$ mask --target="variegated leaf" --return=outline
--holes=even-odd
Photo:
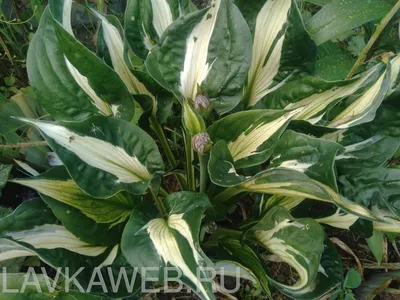
[[[357,113],[360,112],[359,121],[368,120],[368,116],[373,115],[377,104],[382,100],[382,95],[388,91],[387,84],[389,73],[383,64],[379,64],[355,78],[343,81],[327,81],[314,77],[305,77],[298,80],[291,81],[267,97],[256,106],[262,108],[296,109],[303,106],[303,111],[296,116],[295,120],[305,120],[312,124],[317,124],[326,125],[335,128],[341,128],[341,126],[331,126],[323,119],[326,113],[334,106],[342,102],[344,107],[348,106],[347,101],[342,101],[343,99],[359,101],[356,103],[365,103]],[[383,91],[375,94],[376,90]],[[345,123],[354,119],[350,118]],[[378,81],[382,85],[376,85]]]
[[[282,0],[280,1],[268,0],[266,1],[256,1],[265,3],[259,12],[256,18],[254,31],[253,52],[253,56],[248,78],[247,85],[244,90],[243,101],[245,107],[251,107],[255,105],[266,96],[283,85],[289,79],[296,73],[300,71],[312,71],[313,69],[316,57],[316,47],[305,28],[301,15],[295,0]],[[254,15],[251,11],[258,8],[260,3],[249,3],[246,1],[237,1],[240,7],[250,22],[250,25],[254,23]]]
[[[191,13],[179,19],[169,26],[162,36],[157,46],[152,49],[146,61],[146,65],[149,72],[159,83],[176,95],[179,99],[193,101],[199,92],[206,92],[215,102],[215,109],[220,114],[230,111],[239,103],[241,96],[241,91],[250,63],[251,51],[248,46],[251,41],[250,31],[240,12],[231,0],[212,0],[210,7],[197,12]],[[201,91],[197,90],[200,86]]]
[[[73,32],[71,22],[72,4],[72,0],[63,0],[61,1],[50,1],[50,9],[54,18],[55,31],[62,50],[65,56],[65,61],[68,69],[71,73],[78,84],[86,94],[90,96],[94,104],[102,115],[121,117],[129,121],[133,118],[135,107],[133,100],[124,84],[116,73],[105,63],[76,39]]]
[[[215,246],[218,256],[227,259],[233,260],[250,269],[250,270],[256,277],[259,281],[261,286],[267,295],[271,295],[269,284],[270,279],[267,273],[266,267],[262,263],[262,259],[259,254],[255,251],[248,245],[244,244],[239,240],[231,238],[219,238]]]
[[[165,31],[176,19],[196,10],[196,8],[190,0],[174,0],[170,1],[166,0],[153,0],[149,1],[129,0],[125,12],[125,38],[135,55],[144,60],[146,59],[148,53],[158,42]]]
[[[35,199],[23,203],[10,215],[0,219],[0,253],[1,251],[0,260],[6,260],[11,258],[27,256],[37,256],[46,263],[53,267],[69,267],[71,272],[75,272],[83,265],[87,266],[90,274],[90,268],[98,266],[105,262],[112,262],[116,256],[116,246],[110,247],[90,244],[82,241],[70,232],[65,227],[56,224],[56,220],[46,205],[40,199]]]
[[[124,42],[117,27],[113,24],[105,17],[99,13],[95,11],[93,11],[100,20],[101,24],[102,35],[110,57],[112,65],[115,71],[120,77],[123,82],[124,82],[130,93],[135,94],[141,95],[145,95],[151,98],[155,102],[155,97],[148,90],[144,84],[138,80],[131,71],[125,59],[125,54]]]
[[[321,226],[312,219],[301,219],[295,220],[284,208],[276,207],[270,210],[262,220],[245,234],[245,239],[253,241],[264,247],[279,258],[283,262],[287,263],[295,270],[299,277],[298,282],[293,286],[284,285],[272,279],[271,280],[283,293],[296,293],[301,294],[307,292],[313,284],[317,276],[319,269],[321,257],[324,249],[324,233]]]
[[[182,274],[181,280],[187,285],[202,299],[215,299],[210,283],[200,278],[209,278],[208,272],[200,269],[210,264],[199,246],[199,233],[203,211],[210,205],[206,196],[191,192],[180,192],[169,195],[165,200],[168,215],[161,217],[157,216],[155,208],[151,202],[144,202],[133,212],[124,232],[122,242],[122,252],[133,267],[156,267],[155,270],[146,270],[146,276],[156,277],[161,284],[164,279],[164,272],[173,272],[165,269],[167,267],[178,268]]]
[[[390,83],[391,69],[387,68],[383,74],[378,78],[374,84],[365,91],[362,95],[358,97],[340,113],[326,126],[339,129],[343,129],[347,128],[372,121],[375,117],[376,112],[384,99],[387,95],[389,91],[390,87]]]
[[[59,168],[54,168],[40,175],[33,178],[23,179],[15,179],[11,181],[34,189],[41,194],[73,207],[81,211],[84,215],[98,223],[107,223],[109,227],[113,227],[127,220],[130,216],[132,211],[140,200],[140,197],[132,197],[126,193],[120,193],[106,199],[95,199],[84,193],[70,177],[63,167]],[[43,198],[46,202],[46,197]]]
[[[239,185],[231,187],[220,194],[213,199],[216,205],[221,205],[234,196],[244,192],[249,192],[296,197],[300,197],[312,199],[320,201],[333,203],[345,211],[356,215],[366,219],[379,221],[380,219],[365,207],[357,203],[351,201],[337,193],[335,190],[324,184],[310,178],[303,173],[292,169],[278,167],[269,169],[259,173],[255,176],[248,179]]]
[[[151,137],[138,127],[125,121],[98,116],[79,122],[47,122],[25,119],[24,121],[37,127],[41,131],[51,147],[58,155],[66,167],[72,178],[83,191],[96,198],[107,198],[119,192],[125,190],[137,194],[144,194],[151,180],[158,174],[162,174],[164,166],[161,156],[155,143]]]
[[[55,269],[59,269],[60,275],[71,277],[75,274],[77,280],[82,288],[86,289],[90,283],[94,270],[102,267],[111,265],[117,258],[120,246],[115,244],[108,247],[101,245],[88,243],[79,239],[64,227],[55,223],[59,223],[42,200],[35,199],[24,202],[10,215],[4,218],[0,219],[0,260],[3,261],[14,257],[37,256],[46,264]],[[107,288],[112,288],[107,276],[104,277]],[[95,287],[91,290],[96,293],[99,289]],[[55,276],[60,279],[59,275]],[[104,293],[100,288],[100,292]]]
[[[116,73],[73,37],[70,22],[72,0],[52,1],[41,19],[41,23],[29,47],[27,62],[28,76],[41,104],[57,119],[83,119],[96,114],[120,117],[131,121],[134,113],[134,106],[133,99]]]
[[[397,217],[390,210],[386,209],[381,209],[376,206],[372,208],[373,213],[382,221],[373,221],[373,229],[376,231],[388,232],[393,233],[400,233],[400,222]],[[319,223],[329,225],[333,227],[348,230],[350,230],[351,226],[355,224],[359,218],[358,216],[352,214],[348,214],[343,212],[339,209],[332,215],[314,220]]]
[[[275,145],[291,119],[301,112],[301,109],[291,111],[255,110],[236,113],[228,116],[216,122],[207,130],[213,142],[215,143],[221,140],[225,141],[233,160],[234,164],[233,169],[247,167],[257,165],[266,161],[270,156]]]
[[[376,135],[363,141],[346,145],[344,149],[346,150],[336,157],[336,164],[341,172],[342,174],[346,171],[354,170],[356,168],[372,168],[383,167],[394,155],[400,146],[400,138],[387,136]]]
[[[312,179],[322,183],[328,186],[334,190],[337,190],[336,179],[334,165],[337,153],[343,151],[343,147],[337,143],[319,138],[315,138],[292,131],[286,131],[276,146],[270,163],[271,167],[281,167],[300,171]]]

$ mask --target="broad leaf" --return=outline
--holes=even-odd
[[[115,71],[120,77],[125,84],[130,93],[137,95],[145,95],[151,98],[155,102],[154,96],[150,93],[146,87],[131,71],[125,59],[125,51],[124,42],[117,27],[109,21],[106,17],[95,11],[93,11],[98,18],[100,19],[101,23],[102,36],[104,39],[105,47],[106,45],[111,61],[111,63]]]
[[[345,146],[345,151],[336,157],[336,164],[342,172],[351,170],[355,168],[374,168],[383,166],[393,157],[400,145],[400,139],[394,137],[374,136],[363,141]]]
[[[375,67],[367,71],[358,77],[354,79],[343,81],[327,81],[314,77],[306,77],[288,83],[278,90],[265,98],[265,101],[261,101],[257,107],[293,109],[304,107],[302,111],[296,116],[295,120],[306,120],[313,124],[319,123],[329,109],[336,105],[342,100],[353,95],[351,103],[357,103],[357,106],[347,105],[355,113],[348,118],[340,118],[340,122],[332,122],[328,126],[335,128],[344,128],[372,120],[376,110],[376,104],[381,102],[387,91],[388,74],[383,65],[380,64]]]
[[[291,111],[255,110],[243,112],[239,112],[228,116],[214,123],[207,131],[214,143],[224,139],[226,143],[233,160],[235,168],[242,168],[257,165],[266,161],[270,156],[273,149],[281,135],[292,118],[294,118],[302,109]],[[214,167],[211,163],[210,168]]]
[[[358,299],[372,300],[385,289],[389,286],[392,280],[396,280],[400,278],[400,272],[394,272],[381,273],[377,273],[373,274],[362,283],[360,287],[355,290],[355,293]]]
[[[235,261],[250,269],[250,270],[256,277],[259,281],[264,291],[270,296],[271,294],[269,286],[269,278],[265,266],[263,265],[261,257],[249,246],[245,244],[243,244],[238,240],[230,238],[225,238],[217,241],[217,246],[218,256]]]
[[[123,224],[129,218],[132,211],[140,200],[140,198],[127,193],[120,193],[109,198],[105,199],[96,199],[91,197],[83,192],[70,177],[64,167],[56,167],[36,177],[29,179],[17,179],[12,182],[30,187],[39,192],[44,200],[50,207],[55,215],[63,224],[67,229],[84,241],[101,245],[114,245],[119,242],[122,234]]]
[[[197,12],[191,13],[179,19],[168,27],[160,39],[159,45],[153,48],[146,62],[149,73],[162,85],[175,94],[178,99],[193,101],[199,92],[207,92],[211,99],[215,101],[215,109],[220,114],[230,111],[240,102],[242,92],[241,88],[244,83],[250,63],[251,50],[248,46],[251,42],[250,30],[240,12],[231,0],[213,0],[210,7]]]
[[[335,190],[337,189],[336,178],[334,168],[335,156],[344,148],[337,143],[319,138],[319,139],[292,131],[288,131],[282,136],[274,150],[271,162],[271,167],[284,167],[302,172],[309,177],[330,187]]]
[[[143,1],[137,0],[129,0],[125,12],[125,37],[127,42],[135,55],[144,60],[146,59],[148,53],[158,42],[165,31],[176,19],[196,10],[196,8],[190,0],[172,0],[174,1],[160,0]]]
[[[364,168],[362,169],[357,169],[339,177],[339,181],[342,186],[343,195],[355,202],[362,204],[367,207],[378,205],[381,207],[387,207],[388,204],[393,205],[396,209],[400,209],[399,195],[400,195],[400,169],[376,168]]]
[[[390,88],[390,78],[391,74],[389,68],[379,77],[375,83],[360,96],[353,101],[328,124],[329,128],[330,127],[341,129],[350,127],[369,122],[373,120],[375,116],[377,110],[388,93]]]
[[[62,17],[54,19],[54,26],[58,41],[65,56],[66,64],[68,68],[75,80],[86,94],[90,96],[94,104],[102,115],[110,115],[130,121],[133,117],[135,109],[134,101],[127,88],[117,74],[105,63],[76,39],[73,34],[70,21],[71,19],[71,0],[64,0],[64,8]],[[63,1],[59,1],[57,5],[61,5]],[[55,6],[53,0],[51,8]]]
[[[86,243],[82,241],[70,232],[65,227],[56,224],[56,220],[48,207],[40,199],[34,199],[23,203],[10,215],[0,220],[0,231],[1,235],[0,240],[0,260],[4,261],[16,257],[37,256],[44,262],[54,268],[60,267],[63,275],[67,266],[71,275],[78,271],[83,266],[87,267],[79,272],[78,279],[81,285],[84,286],[89,282],[93,268],[109,264],[113,262],[117,254],[118,246],[108,247]]]
[[[264,247],[270,252],[279,257],[281,261],[286,263],[294,269],[299,276],[299,281],[293,286],[284,285],[272,279],[270,280],[284,293],[293,294],[301,294],[306,292],[308,288],[312,285],[318,273],[321,257],[324,250],[324,233],[321,226],[312,219],[301,219],[295,220],[284,208],[276,207],[270,210],[262,220],[245,234],[245,239],[253,241]]]
[[[312,37],[318,45],[338,36],[343,33],[371,21],[379,19],[385,16],[389,12],[392,7],[391,1],[385,0],[353,0],[349,1],[343,0],[333,0],[326,5],[308,22],[307,27]]]
[[[112,227],[127,220],[130,216],[136,204],[140,201],[140,197],[133,198],[126,194],[118,194],[106,199],[95,199],[84,193],[69,176],[65,169],[63,167],[52,169],[41,175],[28,179],[15,179],[13,182],[32,188],[42,194],[69,205],[78,209],[84,214],[98,223],[107,223]]]
[[[154,176],[163,172],[163,164],[161,156],[155,143],[151,137],[138,127],[125,121],[98,116],[79,122],[47,122],[23,119],[28,123],[36,126],[43,134],[51,147],[59,156],[73,179],[81,189],[90,195],[97,198],[106,198],[124,190],[137,194],[143,194]],[[94,185],[92,179],[97,179]]]
[[[349,72],[353,66],[356,60],[347,52],[341,48],[340,48],[338,44],[328,41],[318,47],[318,59],[316,63],[316,75],[321,78],[330,81],[334,81],[341,80],[345,79]]]
[[[41,104],[55,119],[83,119],[95,114],[113,115],[117,106],[121,117],[131,120],[134,111],[133,100],[122,83],[113,71],[92,53],[66,32],[62,31],[59,24],[55,21],[49,8],[47,8],[41,20],[39,28],[30,44],[27,60],[27,65],[29,80],[35,91]],[[69,53],[80,50],[80,55],[73,56]],[[66,59],[66,54],[73,62]],[[64,3],[71,2],[68,0]]]
[[[334,203],[340,208],[346,211],[361,217],[372,220],[380,220],[372,212],[363,206],[351,201],[340,195],[333,189],[326,185],[310,178],[303,173],[298,171],[286,168],[273,168],[262,172],[244,182],[237,186],[232,187],[228,189],[215,198],[215,202],[220,203],[226,201],[225,195],[229,195],[231,197],[242,192],[251,192],[267,194],[273,194],[293,197],[291,196],[307,198],[321,201]]]
[[[248,76],[247,85],[244,92],[243,101],[245,107],[252,107],[267,95],[281,86],[296,73],[302,71],[313,71],[314,64],[316,57],[316,47],[305,28],[295,0],[284,0],[278,1],[268,0],[266,1],[257,1],[265,3],[257,15],[254,28],[253,54],[251,66]],[[239,1],[247,18],[250,24],[254,23],[255,14],[251,10],[256,10],[261,5],[253,3]]]
[[[175,270],[165,270],[166,267],[178,268],[183,276],[182,281],[187,285],[202,299],[215,299],[209,282],[201,282],[200,278],[210,278],[206,271],[200,269],[207,266],[209,262],[200,248],[198,239],[203,211],[210,205],[206,196],[197,194],[193,192],[179,192],[170,195],[165,199],[165,203],[168,215],[164,217],[158,217],[151,202],[144,202],[135,209],[124,231],[122,242],[122,252],[130,264],[134,267],[157,267],[155,271],[146,270],[146,277],[156,277],[160,283],[164,281],[164,270],[170,274],[176,274]]]

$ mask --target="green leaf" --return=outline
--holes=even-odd
[[[118,246],[108,247],[90,244],[82,241],[70,232],[65,227],[56,224],[56,219],[47,206],[40,199],[35,199],[23,203],[10,215],[0,220],[0,261],[7,260],[13,258],[29,256],[37,256],[44,262],[54,268],[62,267],[61,271],[64,275],[65,267],[69,267],[70,274],[75,274],[83,265],[85,268],[78,277],[80,283],[83,287],[89,282],[93,269],[101,265],[111,264],[114,260],[117,254]]]
[[[251,25],[255,24],[253,28],[253,56],[246,87],[244,92],[243,101],[245,107],[252,107],[267,95],[277,89],[299,71],[312,72],[316,58],[316,47],[305,28],[300,12],[295,0],[285,0],[279,1],[267,0],[260,11],[259,4],[238,1],[245,7],[244,12]],[[258,15],[251,11],[251,9],[257,10]]]
[[[120,193],[109,198],[105,199],[97,199],[93,198],[81,191],[73,180],[69,176],[64,167],[57,167],[51,169],[39,176],[29,179],[17,179],[12,182],[30,187],[37,190],[41,195],[45,202],[49,205],[53,212],[66,228],[82,240],[91,243],[102,245],[114,245],[119,242],[122,234],[123,224],[129,218],[132,211],[140,200],[140,197],[125,193]]]
[[[140,201],[140,197],[131,199],[128,194],[118,194],[106,199],[95,199],[84,193],[69,176],[65,169],[62,167],[51,169],[42,175],[27,179],[15,179],[13,182],[32,188],[42,194],[69,205],[78,209],[84,214],[98,223],[107,223],[112,227],[123,222],[130,217],[131,213],[135,206]]]
[[[267,274],[266,269],[262,263],[262,259],[249,245],[243,244],[238,240],[230,238],[226,238],[218,240],[217,252],[218,250],[218,256],[224,258],[233,260],[237,262],[250,269],[250,270],[259,281],[265,293],[270,296],[271,294],[269,286],[269,278]]]
[[[152,48],[158,42],[165,31],[176,19],[196,10],[196,8],[190,0],[175,0],[171,1],[163,0],[142,1],[138,0],[129,0],[125,12],[125,38],[134,54],[143,60],[145,60],[148,53]]]
[[[273,254],[279,257],[281,261],[286,263],[294,269],[299,276],[299,282],[294,286],[290,286],[282,284],[272,279],[271,282],[280,290],[284,293],[288,293],[301,294],[306,292],[308,288],[312,285],[318,273],[321,258],[324,248],[324,233],[321,226],[312,219],[300,219],[296,220],[288,213],[286,209],[279,207],[273,207],[260,222],[249,230],[245,235],[245,239],[253,241],[264,247]]]
[[[94,105],[97,107],[102,115],[110,115],[130,121],[133,117],[135,109],[134,101],[127,88],[116,72],[113,70],[104,62],[82,44],[68,31],[68,27],[64,28],[62,24],[54,20],[54,25],[59,44],[67,60],[67,66],[74,78],[80,86],[93,100]]]
[[[375,205],[379,205],[381,207],[387,207],[387,201],[398,207],[398,197],[400,194],[400,169],[374,168],[363,168],[339,177],[339,182],[341,183],[343,195],[355,202],[363,205],[367,207]]]
[[[377,261],[378,265],[380,265],[382,261],[384,249],[383,250],[384,244],[384,234],[380,231],[374,231],[372,237],[366,239],[369,247],[374,256]]]
[[[254,110],[236,113],[223,118],[213,124],[207,131],[214,143],[224,139],[226,143],[233,160],[235,168],[242,168],[257,165],[264,162],[270,157],[271,153],[279,138],[292,118],[298,114],[301,109],[293,111]],[[210,168],[215,167],[211,164],[209,164]],[[232,165],[228,170],[233,167]]]
[[[386,273],[377,273],[373,274],[366,280],[362,283],[360,287],[355,290],[355,293],[358,299],[372,300],[373,299],[386,288],[389,286],[392,280],[396,280],[400,278],[400,272],[388,272]]]
[[[357,35],[353,37],[352,37],[348,43],[349,44],[347,49],[348,49],[351,54],[357,57],[359,56],[366,45],[364,38],[362,35]]]
[[[211,99],[215,101],[215,109],[220,114],[230,111],[240,102],[242,91],[241,89],[247,76],[247,72],[250,64],[251,50],[248,46],[251,42],[251,37],[248,26],[237,7],[229,0],[213,0],[211,7],[187,15],[179,19],[169,26],[160,39],[159,45],[153,48],[146,61],[146,66],[150,74],[163,86],[175,94],[178,99],[194,100],[198,92],[199,85],[202,92],[207,92]]]
[[[192,192],[179,192],[169,195],[165,200],[165,204],[168,215],[165,217],[158,217],[155,211],[154,205],[150,202],[143,202],[134,211],[125,229],[121,244],[123,253],[130,264],[134,267],[157,267],[155,271],[147,270],[145,276],[158,278],[159,283],[164,281],[164,270],[170,274],[176,274],[176,270],[165,270],[166,266],[171,266],[180,270],[183,276],[182,281],[187,285],[202,299],[215,299],[210,282],[201,282],[196,274],[196,270],[200,271],[200,278],[210,278],[206,270],[198,270],[198,268],[208,266],[209,262],[202,251],[199,245],[199,233],[203,211],[211,205],[206,196]]]
[[[19,205],[13,212],[13,213],[1,218],[0,221],[0,232],[11,231],[26,230],[38,226],[43,225],[43,220],[45,220],[49,223],[56,223],[56,219],[49,208],[45,204],[41,199],[31,199],[33,200],[26,201]]]
[[[364,92],[361,96],[357,98],[353,101],[341,112],[336,116],[328,126],[340,129],[346,128],[364,123],[370,122],[375,118],[376,112],[384,99],[387,95],[389,91],[390,87],[390,76],[391,78],[390,68],[388,68],[371,87]]]
[[[349,54],[338,46],[339,45],[329,41],[318,47],[318,56],[319,58],[316,64],[316,75],[327,81],[334,81],[341,80],[345,79],[355,62],[355,59]]]
[[[324,116],[331,108],[339,103],[343,102],[344,104],[340,111],[326,126],[338,129],[346,128],[373,120],[377,109],[389,91],[390,68],[386,69],[383,64],[380,64],[365,72],[358,77],[350,80],[329,82],[315,77],[307,77],[287,83],[280,89],[270,95],[264,101],[260,101],[259,107],[286,109],[295,109],[303,107],[303,109],[295,118],[295,120],[305,120],[312,124],[321,123]],[[328,122],[324,119],[322,125]],[[342,100],[347,98],[347,102]]]
[[[314,15],[308,23],[307,28],[315,42],[319,45],[347,31],[371,21],[379,19],[386,15],[392,7],[391,1],[385,0],[333,0],[322,8],[318,13]]]
[[[1,194],[1,190],[6,184],[12,168],[14,166],[10,165],[2,164],[0,162],[0,196]]]
[[[125,53],[125,46],[119,29],[120,25],[118,20],[111,21],[106,17],[102,15],[96,11],[92,10],[95,15],[100,19],[101,23],[101,28],[102,32],[101,36],[104,40],[105,47],[107,48],[111,63],[115,71],[120,77],[125,84],[130,93],[137,95],[146,95],[152,99],[155,104],[156,100],[154,96],[138,78],[131,71],[126,60]],[[119,24],[113,24],[114,21]]]
[[[46,122],[24,119],[25,122],[35,125],[42,132],[49,144],[59,157],[66,167],[72,178],[83,191],[96,198],[107,198],[123,190],[142,195],[146,190],[151,180],[163,172],[164,165],[157,146],[152,138],[137,126],[121,120],[97,116],[81,122]],[[97,184],[93,185],[93,178],[97,179]]]
[[[350,269],[346,275],[343,285],[345,289],[346,288],[354,289],[360,286],[362,279],[361,274],[356,271],[354,268]]]
[[[275,148],[270,165],[272,167],[282,167],[300,171],[312,179],[322,183],[337,191],[336,177],[334,170],[335,156],[344,148],[337,143],[319,138],[315,138],[292,131],[286,131]]]
[[[337,206],[345,211],[364,218],[372,220],[380,220],[371,211],[366,208],[343,197],[328,186],[310,178],[301,172],[286,168],[273,168],[262,172],[251,178],[239,185],[231,188],[225,192],[231,196],[244,192],[252,192],[277,195],[302,197],[336,204]],[[222,193],[220,197],[215,200],[217,202],[224,201],[224,193]]]
[[[355,168],[373,168],[382,167],[393,157],[400,145],[400,139],[394,137],[374,136],[361,142],[348,145],[345,146],[345,151],[336,157],[336,163],[341,172],[349,171]]]
[[[27,70],[30,83],[34,89],[42,106],[56,119],[66,119],[81,120],[93,115],[100,113],[90,98],[75,80],[68,68],[63,51],[55,33],[54,22],[48,7],[41,19],[38,30],[30,44],[27,57]]]

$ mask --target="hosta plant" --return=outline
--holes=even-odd
[[[262,290],[260,297],[272,297],[272,292],[278,291],[293,299],[316,299],[324,295],[341,291],[344,276],[340,256],[325,232],[330,226],[350,230],[367,238],[378,232],[400,233],[399,197],[400,193],[400,171],[387,165],[399,148],[400,140],[384,120],[396,120],[395,110],[400,64],[400,57],[392,54],[349,79],[327,81],[315,75],[317,45],[307,30],[295,0],[268,0],[250,1],[212,0],[206,8],[198,10],[189,0],[128,0],[123,27],[116,17],[91,10],[91,16],[98,21],[95,51],[85,46],[75,37],[71,22],[72,0],[50,0],[29,48],[27,63],[29,80],[42,106],[52,117],[52,121],[20,117],[16,119],[23,126],[36,127],[63,164],[27,178],[14,178],[12,182],[35,189],[41,197],[22,203],[12,214],[0,219],[0,259],[4,261],[19,257],[36,256],[51,269],[61,268],[61,275],[71,284],[71,274],[75,274],[74,296],[113,298],[139,298],[144,286],[162,286],[168,278],[178,278],[201,299],[215,299],[222,286],[207,279],[225,269],[240,268],[240,276]],[[291,284],[274,277],[268,261],[287,264],[297,275],[295,284]],[[131,286],[116,289],[112,276],[122,268],[131,276],[139,271]],[[56,290],[40,297],[65,297],[66,286],[56,284]],[[93,287],[93,273],[105,279]],[[312,208],[316,203],[325,208],[316,214]]]

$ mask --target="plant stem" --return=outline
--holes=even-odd
[[[235,186],[226,189],[222,192],[213,198],[211,202],[216,204],[225,202],[226,201],[240,193],[244,191],[239,187]]]
[[[188,189],[192,191],[195,191],[195,183],[194,168],[192,163],[193,159],[192,139],[191,135],[187,132],[185,132],[185,143],[186,161],[186,165],[187,179]]]
[[[150,123],[153,130],[156,134],[166,155],[167,159],[170,164],[172,168],[176,166],[178,164],[177,163],[174,156],[172,151],[168,143],[167,139],[163,130],[161,126],[157,120],[154,116],[151,116],[149,120],[150,120]]]
[[[161,196],[166,197],[170,194],[164,189],[165,188],[160,187],[160,191],[159,192]]]
[[[356,74],[357,71],[360,66],[364,61],[368,53],[377,40],[380,35],[390,21],[400,8],[400,0],[398,0],[394,7],[392,8],[388,14],[384,17],[374,33],[367,44],[362,51],[360,55],[352,68],[346,78],[347,79],[349,79]]]
[[[207,184],[208,178],[207,164],[208,162],[208,154],[198,153],[199,162],[200,166],[200,193],[205,193],[206,191]]]
[[[154,191],[151,187],[150,189],[149,189],[153,198],[160,213],[164,216],[167,214],[163,203],[156,193]]]
[[[168,142],[162,127],[161,126],[156,118],[157,117],[151,116],[149,119],[151,126],[153,130],[156,134],[166,155],[168,161],[172,168],[176,167],[177,163],[177,162],[171,149]],[[184,183],[179,176],[175,176],[182,189],[185,185]]]
[[[37,142],[30,142],[26,143],[12,144],[0,145],[0,149],[7,149],[20,148],[37,147],[46,146],[49,144],[45,141],[41,141]]]

